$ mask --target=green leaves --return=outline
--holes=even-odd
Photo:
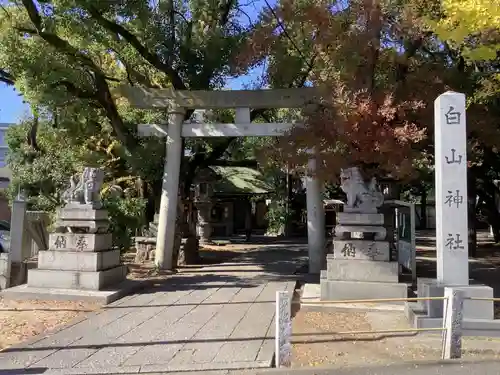
[[[82,168],[84,149],[68,141],[67,130],[60,130],[44,125],[39,126],[37,141],[39,150],[34,149],[25,143],[26,135],[33,124],[27,121],[19,125],[11,127],[7,134],[6,140],[9,147],[8,164],[12,171],[13,180],[9,187],[11,197],[15,196],[19,190],[24,190],[30,202],[34,209],[52,211],[61,203],[60,194],[68,185],[69,178],[77,169]]]

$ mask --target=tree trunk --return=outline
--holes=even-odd
[[[252,218],[253,220],[252,213],[252,204],[249,200],[247,206],[245,216],[245,230],[246,240],[248,243],[251,239],[252,229]]]
[[[148,186],[147,182],[143,180],[142,182],[143,198],[147,199],[145,210],[145,217],[146,223],[149,223],[154,221],[154,217],[157,211],[156,210],[156,195],[154,189],[153,189],[149,186]]]
[[[292,209],[291,204],[293,191],[292,186],[292,175],[289,173],[287,168],[286,181],[286,190],[287,194],[286,201],[286,207],[285,224],[284,233],[285,237],[287,237],[291,236],[292,228]]]
[[[420,211],[420,217],[421,215],[420,222],[420,229],[427,229],[427,191],[424,185],[422,185],[420,189],[421,198]]]
[[[183,219],[184,214],[183,205],[183,201],[181,196],[179,196],[177,208],[177,212],[175,228],[175,233],[173,255],[173,259],[172,264],[176,267],[181,266],[186,264],[185,260],[186,258],[183,246],[182,245],[182,239],[183,235],[182,230],[184,220]]]
[[[28,145],[32,147],[35,151],[40,151],[37,141],[37,136],[39,124],[39,120],[38,109],[37,107],[32,106],[32,111],[34,118],[33,117],[33,122],[28,132],[27,137],[27,141]]]
[[[475,258],[477,255],[477,241],[476,218],[476,180],[473,174],[469,172],[468,185],[468,195],[467,199],[468,209],[468,245],[469,257]]]

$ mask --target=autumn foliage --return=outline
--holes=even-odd
[[[357,165],[397,177],[409,176],[429,134],[428,128],[432,123],[433,100],[448,87],[442,65],[429,62],[422,50],[429,41],[429,36],[417,21],[419,8],[409,1],[399,3],[379,0],[358,0],[337,3],[332,7],[331,2],[282,0],[275,9],[269,9],[262,15],[261,20],[239,61],[241,67],[251,66],[266,58],[269,65],[269,82],[277,81],[276,75],[307,75],[306,82],[323,89],[322,98],[304,112],[305,125],[294,129],[288,136],[280,139],[278,145],[268,152],[268,156],[279,157],[296,166],[304,165],[313,147],[322,164],[320,173],[327,178],[333,178],[340,168],[350,165]],[[289,63],[300,48],[303,62],[301,69]],[[294,42],[300,39],[296,29],[305,42]]]
[[[442,0],[441,12],[435,17],[428,17],[427,23],[439,36],[443,40],[461,49],[464,56],[473,61],[488,60],[493,61],[497,59],[500,46],[500,7],[497,1],[486,0]]]

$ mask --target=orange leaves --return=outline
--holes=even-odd
[[[308,61],[314,56],[314,64],[307,79],[316,86],[325,88],[325,93],[318,108],[304,112],[305,127],[293,129],[289,135],[278,140],[272,149],[267,151],[266,156],[301,168],[306,164],[310,150],[314,149],[320,159],[325,178],[334,179],[340,168],[360,164],[375,166],[380,172],[397,176],[404,176],[411,172],[414,159],[420,157],[419,143],[427,138],[427,126],[432,123],[432,102],[442,90],[444,85],[440,77],[443,67],[431,61],[418,51],[425,42],[424,33],[406,21],[411,12],[407,6],[408,0],[400,2],[390,2],[379,0],[351,0],[347,2],[337,2],[333,8],[330,1],[314,0],[281,0],[275,11],[280,21],[267,18],[265,24],[257,29],[246,51],[246,63],[267,56],[281,63],[269,65],[281,68],[268,70],[272,82],[286,82],[272,77],[279,74],[291,75],[286,67],[296,63],[297,58],[296,45],[304,47],[302,51]],[[301,44],[300,38],[309,37],[308,43]],[[287,33],[280,32],[280,23],[286,27]],[[289,38],[295,38],[293,44]]]
[[[397,176],[405,176],[412,172],[412,162],[417,153],[414,145],[426,138],[426,130],[406,120],[401,116],[414,108],[418,108],[418,103],[396,103],[390,94],[380,98],[380,102],[375,101],[365,94],[358,94],[346,97],[350,101],[335,105],[333,101],[306,117],[305,126],[293,129],[289,135],[281,138],[272,150],[268,150],[266,156],[300,167],[306,163],[309,156],[309,150],[314,149],[322,162],[322,177],[329,180],[335,180],[340,168],[361,164],[377,166],[379,172],[391,174]]]

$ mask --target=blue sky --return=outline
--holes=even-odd
[[[0,96],[1,100],[0,105],[0,123],[14,123],[19,121],[23,117],[29,113],[29,109],[28,105],[22,103],[22,99],[14,89],[10,87],[3,83],[0,83]]]
[[[30,114],[28,105],[23,103],[22,99],[14,89],[1,82],[0,84],[0,123],[16,123],[22,118]],[[259,77],[263,69],[259,68],[252,72],[248,75],[243,77],[239,77],[228,82],[227,86],[232,89],[243,89],[245,84],[247,84]],[[241,7],[253,20],[262,8],[266,6],[266,2],[263,0],[258,0],[254,1],[250,1],[245,5]],[[272,6],[276,5],[276,0],[268,0],[268,3]],[[248,19],[245,15],[240,18],[245,23]]]

